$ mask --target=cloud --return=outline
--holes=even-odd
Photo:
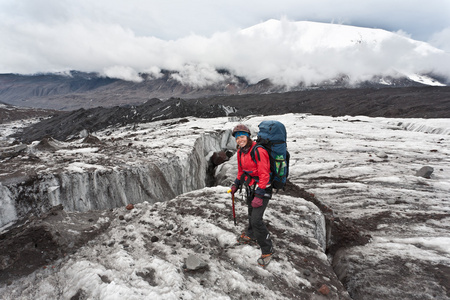
[[[150,71],[154,76],[159,76],[162,69],[180,72],[172,77],[183,83],[201,87],[228,79],[225,75],[217,73],[216,69],[226,69],[239,76],[244,77],[252,83],[268,78],[277,84],[283,84],[289,87],[303,82],[309,85],[345,74],[355,81],[368,79],[375,74],[380,75],[393,75],[397,72],[413,73],[428,72],[436,69],[449,75],[441,66],[448,65],[449,58],[442,53],[426,44],[409,39],[405,36],[385,31],[349,26],[307,22],[294,22],[286,19],[269,21],[246,29],[217,33],[209,37],[192,35],[176,40],[167,41],[153,37],[136,36],[134,32],[115,24],[103,24],[89,21],[65,23],[58,26],[45,25],[33,26],[26,24],[15,27],[20,33],[15,40],[15,44],[28,45],[25,57],[22,52],[9,51],[9,61],[4,60],[2,66],[6,72],[18,69],[23,72],[60,71],[74,70],[99,72],[107,76],[140,82],[139,73]],[[55,35],[61,36],[54,40]]]
[[[125,66],[111,66],[113,67],[108,67],[103,70],[103,74],[107,76],[112,78],[116,78],[128,81],[138,82],[142,82],[143,78],[139,76],[139,75],[133,68]]]
[[[219,74],[216,69],[209,65],[204,63],[200,63],[195,65],[186,65],[182,67],[179,73],[173,74],[170,76],[183,84],[190,85],[194,87],[204,87],[210,85],[230,79],[230,75],[223,74]]]
[[[447,27],[441,31],[436,33],[432,35],[429,41],[430,44],[449,53],[450,53],[450,27]]]
[[[292,86],[301,81],[310,85],[345,73],[354,81],[370,78],[374,73],[388,75],[404,72],[423,72],[436,71],[446,76],[450,73],[448,53],[438,51],[407,37],[414,37],[411,24],[428,24],[430,28],[437,28],[432,21],[442,25],[442,12],[435,9],[438,3],[432,0],[423,8],[392,18],[388,17],[402,10],[405,4],[381,0],[375,4],[370,1],[363,5],[353,0],[342,1],[338,7],[332,0],[319,1],[322,9],[318,10],[316,1],[281,1],[275,6],[270,2],[250,0],[245,2],[229,1],[206,2],[206,0],[158,2],[138,0],[122,1],[79,1],[47,0],[39,1],[0,1],[0,73],[64,72],[71,70],[94,72],[134,81],[140,80],[139,73],[150,73],[154,77],[161,76],[161,70],[178,71],[174,79],[197,86],[203,86],[230,78],[215,69],[227,69],[253,83],[269,78],[276,83]],[[294,21],[300,19],[352,24],[365,24],[370,27],[381,28],[392,28],[395,32],[349,26],[299,22]],[[448,31],[442,30],[431,39],[433,45],[445,50],[450,42]],[[434,8],[435,18],[423,18],[430,15]],[[349,13],[349,8],[353,8],[354,13]],[[272,15],[277,20],[268,20]],[[408,5],[418,2],[411,0]]]

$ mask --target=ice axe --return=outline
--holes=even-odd
[[[235,210],[235,198],[233,193],[232,195],[232,208],[234,223],[235,227],[237,224]],[[227,192],[227,193],[231,193],[232,190],[230,188]]]

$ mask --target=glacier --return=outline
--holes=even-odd
[[[188,117],[189,122],[161,121],[135,126],[113,127],[94,133],[102,143],[93,145],[77,140],[55,144],[53,148],[39,150],[38,141],[29,146],[27,153],[2,161],[2,204],[14,208],[1,213],[11,221],[31,212],[36,213],[58,203],[86,211],[90,208],[82,199],[91,199],[93,207],[100,207],[108,198],[108,178],[116,206],[108,218],[111,225],[106,232],[76,251],[31,274],[0,286],[0,293],[9,299],[76,297],[119,299],[125,297],[136,299],[148,297],[158,299],[220,298],[227,299],[250,297],[269,299],[394,299],[448,299],[448,286],[445,282],[450,266],[449,240],[450,214],[448,202],[450,171],[448,128],[450,124],[446,119],[393,119],[358,116],[332,117],[296,114],[278,116],[250,116],[239,120],[232,118],[201,119]],[[303,196],[275,195],[266,214],[278,251],[279,259],[265,271],[254,265],[258,250],[250,247],[235,248],[231,245],[241,229],[232,225],[229,196],[226,191],[235,174],[236,166],[235,158],[217,167],[214,174],[217,186],[206,187],[208,160],[212,152],[236,147],[229,131],[239,122],[245,123],[256,133],[258,123],[271,117],[282,121],[288,129],[288,146],[291,153],[290,181],[297,187],[304,188]],[[46,197],[47,207],[16,206],[18,191],[37,191]],[[206,271],[191,273],[183,270],[183,260],[195,253],[210,266]],[[365,245],[352,244],[351,235],[359,232],[339,232],[341,225],[352,226],[371,238]],[[435,169],[430,179],[419,177],[414,174],[424,165]],[[26,185],[26,172],[39,179],[39,185]],[[239,225],[245,220],[245,206],[237,205]],[[95,193],[89,186],[98,186],[102,193]],[[135,203],[135,209],[127,210],[125,204]],[[174,195],[165,201],[162,194]],[[306,198],[320,200],[314,204]],[[6,168],[15,174],[15,181]],[[130,192],[119,190],[130,187]]]
[[[235,149],[230,131],[223,130],[218,132],[206,132],[199,135],[184,136],[182,140],[176,138],[181,136],[176,131],[166,137],[176,143],[164,145],[159,141],[153,142],[149,139],[150,146],[146,146],[147,156],[132,148],[123,152],[125,159],[116,165],[114,161],[115,157],[110,152],[111,165],[102,165],[92,162],[93,157],[105,159],[106,154],[97,147],[92,148],[78,140],[70,143],[55,141],[49,143],[57,146],[49,151],[38,151],[39,143],[35,142],[28,149],[29,154],[48,156],[55,156],[53,170],[50,169],[52,165],[52,159],[45,157],[46,165],[44,171],[37,171],[35,175],[26,178],[20,177],[20,181],[5,185],[0,183],[0,190],[3,208],[0,209],[0,228],[32,213],[38,214],[60,204],[68,211],[77,211],[84,212],[89,210],[110,209],[133,203],[166,201],[180,194],[205,187],[207,178],[208,161],[206,157],[214,152],[226,150],[230,148]],[[67,161],[63,168],[58,157],[73,157],[74,161]],[[133,132],[132,135],[148,134],[144,128],[138,132]],[[173,154],[168,154],[168,149],[176,150]],[[38,164],[30,168],[39,168],[43,166]],[[152,125],[149,127],[158,127],[158,123]],[[114,146],[106,151],[113,151]],[[159,125],[164,128],[164,122]],[[103,133],[99,133],[100,139]],[[82,162],[81,158],[87,159]]]

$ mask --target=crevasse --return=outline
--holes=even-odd
[[[32,214],[38,215],[61,203],[65,211],[81,211],[109,209],[133,203],[147,202],[152,203],[169,200],[183,193],[206,187],[208,162],[206,158],[210,153],[226,149],[230,144],[230,132],[220,133],[210,132],[201,134],[195,142],[191,152],[185,159],[175,156],[167,162],[154,161],[136,166],[117,167],[107,170],[100,170],[81,172],[64,172],[52,174],[38,175],[21,182],[4,185],[0,184],[0,229],[3,229],[9,225]]]

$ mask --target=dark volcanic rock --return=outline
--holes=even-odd
[[[407,87],[403,88],[328,89],[258,95],[251,95],[216,97],[209,98],[208,103],[215,104],[222,103],[237,108],[239,112],[245,110],[253,114],[264,114],[307,113],[332,116],[357,115],[363,115],[371,117],[429,118],[450,118],[450,87]]]
[[[417,171],[415,175],[418,176],[430,179],[432,173],[434,172],[434,168],[433,168],[429,166],[425,166],[423,167]]]
[[[6,104],[0,101],[0,124],[1,124],[18,120],[22,120],[31,118],[42,117],[49,117],[63,112],[53,110],[36,109],[25,107],[19,107]]]
[[[253,114],[272,115],[291,113],[306,113],[337,116],[350,115],[364,115],[372,117],[427,118],[450,118],[450,87],[411,87],[409,88],[358,89],[340,89],[314,90],[277,94],[230,96],[206,98],[197,100],[186,100],[174,98],[164,101],[154,98],[139,106],[82,109],[58,115],[25,129],[22,134],[16,135],[22,141],[27,143],[48,136],[63,141],[77,136],[82,131],[92,132],[112,126],[116,126],[191,116],[206,118],[220,117],[228,115],[245,116]]]
[[[27,148],[27,146],[23,144],[18,144],[20,145],[15,145],[8,147],[0,147],[0,159],[2,159],[8,157],[13,157],[18,155],[21,153],[25,152],[25,151]]]
[[[38,74],[34,75],[0,74],[0,96],[3,102],[13,105],[62,110],[76,110],[82,108],[88,109],[100,106],[109,107],[127,105],[139,105],[151,98],[168,99],[172,97],[180,97],[186,99],[197,99],[201,97],[236,95],[246,95],[283,93],[287,91],[285,86],[273,84],[270,80],[264,79],[254,84],[249,83],[244,77],[236,76],[226,70],[219,70],[218,72],[227,75],[227,79],[204,87],[188,86],[175,79],[176,71],[162,70],[162,77],[154,78],[146,74],[140,74],[142,81],[134,82],[105,77],[95,73],[88,73],[72,71],[68,74]],[[397,78],[374,76],[372,80],[360,83],[356,85],[350,84],[348,76],[341,76],[332,80],[326,80],[311,88],[318,89],[323,89],[386,88],[386,85],[379,84],[383,80],[396,87],[424,87],[424,85],[404,77]],[[309,89],[300,83],[296,87],[292,87],[290,91],[303,91]],[[447,78],[440,78],[432,74],[427,74],[440,82],[448,82]]]
[[[102,143],[99,138],[98,138],[95,136],[89,134],[85,139],[84,137],[83,143],[94,144],[100,144]]]
[[[18,225],[4,233],[0,234],[0,279],[0,283],[31,273],[38,268],[47,266],[56,260],[63,257],[67,254],[75,251],[87,242],[106,230],[109,226],[111,219],[107,211],[102,212],[92,211],[84,213],[67,213],[62,209],[62,205],[59,205],[43,216],[39,218],[31,215],[29,219],[25,224]]]
[[[78,137],[81,131],[94,132],[112,126],[121,126],[131,124],[150,122],[160,120],[192,116],[207,118],[219,117],[226,115],[225,109],[220,105],[211,105],[200,102],[193,102],[185,100],[172,98],[166,101],[162,101],[158,99],[152,99],[141,105],[129,107],[119,107],[105,108],[101,107],[90,109],[81,109],[74,111],[65,113],[42,121],[25,129],[22,134],[19,134],[21,140],[28,142],[28,143],[49,136],[62,141],[73,138]]]
[[[39,74],[30,76],[14,74],[0,74],[0,95],[4,102],[12,105],[33,107],[38,108],[53,109],[61,110],[71,102],[75,102],[77,96],[92,90],[98,90],[105,86],[108,86],[119,80],[104,77],[100,77],[93,73],[86,73],[73,71],[70,75],[48,74]],[[62,105],[56,104],[57,100],[62,98],[68,94],[66,101],[61,101]],[[85,102],[91,102],[87,98]],[[55,101],[49,100],[54,99]]]
[[[212,162],[214,166],[217,166],[229,160],[229,158],[226,152],[224,151],[214,152],[211,158],[211,162]]]

